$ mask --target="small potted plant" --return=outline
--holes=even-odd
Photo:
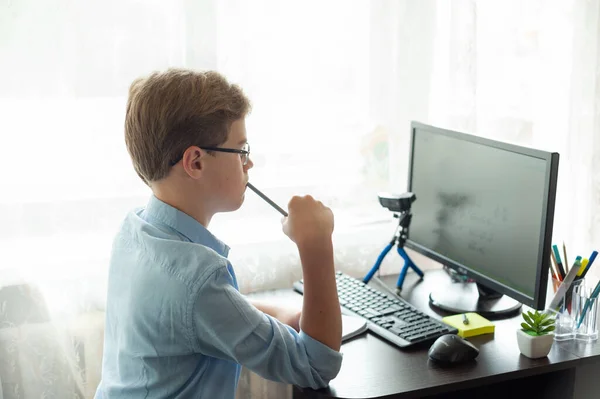
[[[553,332],[555,328],[555,321],[554,317],[546,313],[541,313],[537,310],[534,312],[529,311],[521,314],[524,320],[521,324],[521,329],[517,330],[517,340],[520,351],[524,356],[535,359],[547,356],[550,351],[554,338]]]

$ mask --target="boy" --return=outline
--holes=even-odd
[[[249,303],[239,292],[234,271],[227,258],[229,248],[207,230],[214,213],[237,210],[242,205],[252,163],[246,135],[245,119],[250,104],[238,86],[229,84],[219,73],[171,69],[136,81],[131,85],[126,114],[125,139],[135,170],[153,192],[147,206],[128,215],[114,241],[109,272],[102,378],[95,398],[234,398],[241,364],[266,378],[312,388],[325,387],[337,374],[341,365],[341,317],[336,288],[332,246],[333,216],[331,210],[309,196],[292,198],[288,203],[289,216],[282,221],[283,231],[297,245],[303,269],[304,287],[302,315],[276,306]]]

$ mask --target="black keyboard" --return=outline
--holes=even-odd
[[[337,272],[336,276],[339,301],[342,308],[343,313],[360,317],[366,319],[369,330],[384,339],[399,347],[405,347],[427,341],[431,341],[445,334],[457,334],[456,329],[421,312],[401,298],[390,296],[360,281],[341,272]],[[294,289],[303,294],[303,280],[294,283]]]

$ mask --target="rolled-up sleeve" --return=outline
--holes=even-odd
[[[197,295],[191,309],[192,330],[197,352],[210,356],[234,361],[268,379],[316,389],[326,387],[331,379],[335,378],[341,368],[342,354],[317,341],[302,331],[298,333],[292,328],[261,312],[248,302],[233,285],[232,277],[225,266],[219,268],[208,277],[199,288]]]

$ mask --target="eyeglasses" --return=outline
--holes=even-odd
[[[250,150],[250,146],[247,142],[242,149],[223,148],[219,147],[198,147],[207,151],[211,151],[229,153],[233,153],[240,154],[241,161],[243,166],[246,166],[249,160]],[[175,161],[171,161],[169,166],[173,166],[183,159],[183,154]]]

